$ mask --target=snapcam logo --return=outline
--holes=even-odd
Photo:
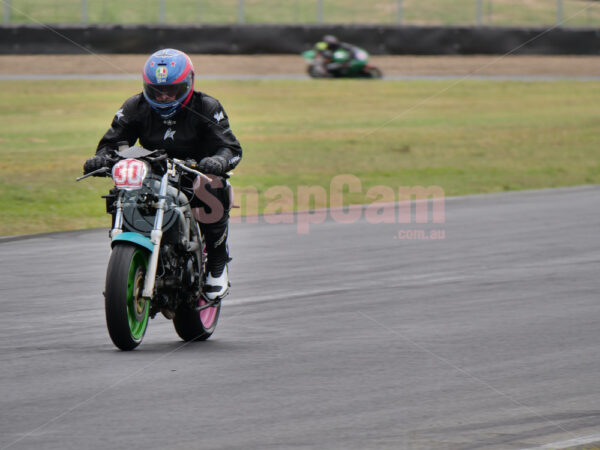
[[[346,174],[334,177],[329,184],[329,190],[322,186],[299,186],[293,189],[288,186],[272,186],[263,192],[251,186],[239,191],[236,195],[236,203],[241,207],[241,215],[231,218],[231,223],[258,223],[261,216],[264,222],[272,224],[296,224],[298,234],[308,234],[312,225],[321,223],[329,218],[338,223],[353,223],[363,219],[372,224],[445,224],[445,192],[440,186],[402,186],[394,188],[382,185],[371,186],[365,193],[361,180],[354,175]],[[212,219],[218,220],[223,212],[223,208],[210,192],[199,186],[195,191],[197,196],[209,207],[206,211],[197,211],[203,214],[203,221]],[[365,204],[350,204],[349,196],[359,194],[372,202]],[[408,239],[416,237],[402,232],[395,239]],[[265,205],[259,217],[259,204]],[[328,207],[316,208],[312,205],[323,205]],[[295,206],[296,212],[291,211]],[[217,188],[222,186],[211,186]]]

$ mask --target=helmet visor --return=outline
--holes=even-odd
[[[190,88],[189,83],[187,79],[180,83],[166,85],[151,84],[144,81],[144,92],[149,100],[159,104],[168,105],[182,98],[188,93]]]

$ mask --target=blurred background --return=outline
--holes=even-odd
[[[47,23],[68,24],[190,24],[235,23],[278,23],[301,24],[325,23],[431,25],[537,26],[560,24],[577,27],[595,27],[600,25],[600,8],[594,8],[599,0],[370,0],[134,0],[22,0],[3,0],[2,24]]]
[[[219,99],[226,109],[246,155],[234,178],[237,193],[259,193],[259,213],[268,206],[266,192],[274,186],[318,186],[329,190],[330,180],[338,174],[353,174],[362,181],[363,191],[343,198],[349,205],[373,202],[365,193],[374,186],[386,186],[396,193],[401,186],[441,186],[447,196],[592,184],[600,184],[600,55],[600,0],[0,0],[0,85],[6,85],[0,100],[0,177],[0,236],[107,226],[105,203],[99,198],[111,187],[108,179],[74,184],[85,159],[91,156],[123,100],[140,91],[139,73],[149,53],[170,46],[189,52],[197,70],[197,88]],[[302,53],[329,32],[372,53],[371,63],[384,72],[384,82],[357,80],[309,82]],[[299,207],[292,198],[285,208],[290,211]]]

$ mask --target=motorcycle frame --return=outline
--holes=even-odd
[[[153,206],[156,210],[153,228],[150,234],[150,241],[153,245],[146,273],[142,294],[143,298],[152,299],[154,295],[156,277],[163,233],[162,229],[165,211],[174,210],[178,216],[178,224],[182,238],[182,242],[188,252],[195,253],[198,273],[202,276],[202,237],[200,229],[197,223],[194,219],[190,205],[187,203],[182,206],[177,206],[175,201],[166,202],[171,197],[167,195],[169,184],[169,177],[176,175],[176,167],[211,181],[208,177],[201,173],[185,166],[182,161],[174,159],[167,162],[167,170],[161,178],[158,196],[158,201]],[[114,240],[118,236],[123,233],[123,210],[125,206],[122,200],[122,193],[117,198],[114,224],[109,236]]]

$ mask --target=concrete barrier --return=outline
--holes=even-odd
[[[204,25],[200,26],[150,25],[123,26],[117,25],[58,25],[54,26],[34,25],[5,25],[0,28],[0,54],[73,54],[90,52],[101,53],[150,53],[160,48],[173,47],[191,53],[218,54],[275,54],[298,53],[310,47],[325,34],[333,34],[342,40],[353,43],[376,55],[381,54],[451,55],[458,54],[566,54],[593,55],[600,54],[600,28],[551,28],[451,27],[353,25]]]

